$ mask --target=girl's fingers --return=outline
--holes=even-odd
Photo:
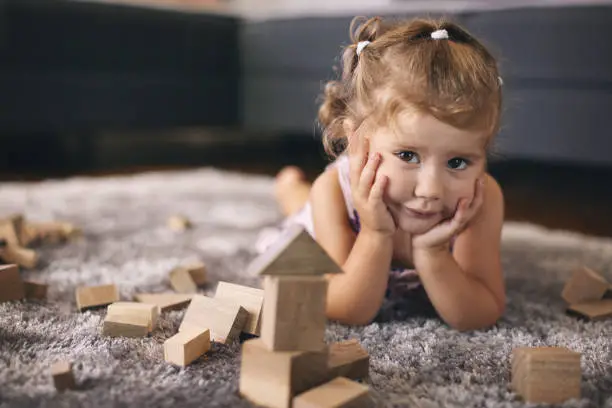
[[[357,193],[366,198],[370,196],[370,192],[371,190],[377,174],[377,170],[380,162],[380,154],[372,154],[369,158],[366,164],[361,173]]]
[[[388,178],[384,175],[378,174],[376,177],[370,193],[370,200],[377,202],[382,202],[384,194],[385,188],[388,182]]]
[[[358,186],[362,171],[367,161],[367,151],[364,147],[363,141],[358,136],[354,135],[352,137],[353,139],[349,146],[351,149],[349,152],[349,165],[350,179],[351,187],[356,190]]]

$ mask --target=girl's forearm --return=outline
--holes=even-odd
[[[342,268],[345,273],[332,276],[329,282],[327,300],[327,312],[328,318],[348,324],[367,324],[373,319],[380,308],[384,297],[388,282],[388,275],[392,257],[392,237],[365,231],[361,231],[357,236],[354,246]]]
[[[492,293],[482,282],[468,276],[461,268],[448,250],[444,251],[422,251],[414,251],[414,261],[420,277],[431,301],[441,318],[452,327],[460,331],[481,329],[492,325],[502,316],[503,308]]]

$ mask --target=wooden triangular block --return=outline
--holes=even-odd
[[[249,274],[287,276],[294,275],[310,275],[314,276],[342,272],[342,270],[336,263],[302,226],[295,225],[283,233],[276,243],[254,261],[249,267]]]

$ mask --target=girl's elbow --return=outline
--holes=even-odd
[[[369,324],[373,321],[376,316],[376,312],[372,313],[368,311],[344,310],[340,310],[328,307],[326,313],[329,320],[335,321],[339,323],[354,326],[364,326]]]
[[[448,320],[447,323],[450,327],[460,332],[466,332],[478,330],[485,330],[490,328],[494,326],[499,320],[503,314],[503,309],[481,319],[456,319]]]

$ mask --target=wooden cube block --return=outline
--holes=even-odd
[[[218,343],[229,344],[238,337],[244,326],[248,317],[247,311],[239,305],[232,302],[220,299],[215,299],[200,295],[194,295],[180,326],[178,331],[182,331],[189,328],[201,329],[210,329],[211,339]]]
[[[25,295],[25,290],[23,282],[19,272],[19,268],[18,265],[12,264],[0,265],[0,302],[24,299]]]
[[[102,334],[111,337],[145,337],[149,332],[150,317],[142,314],[107,314],[104,320],[103,325]]]
[[[567,282],[562,292],[562,296],[565,301],[570,304],[582,303],[594,300],[601,300],[608,289],[610,285],[601,275],[586,267],[582,267],[575,270],[570,278]]]
[[[156,305],[159,308],[160,312],[164,312],[174,310],[179,310],[185,308],[191,301],[193,295],[189,294],[163,293],[157,293],[151,294],[141,293],[135,295],[135,299],[139,302]]]
[[[197,293],[197,287],[188,269],[181,267],[175,267],[170,273],[170,283],[172,287],[176,292],[181,293],[186,293],[193,294]]]
[[[76,298],[77,308],[81,311],[91,308],[95,308],[105,306],[119,300],[119,295],[116,286],[112,284],[108,285],[104,285],[84,287],[80,287],[76,289]]]
[[[124,315],[128,315],[143,316],[147,318],[148,324],[148,331],[151,332],[156,328],[159,314],[159,310],[158,306],[152,304],[133,302],[116,302],[109,305],[107,311],[107,316]]]
[[[247,321],[243,330],[244,332],[259,336],[260,332],[261,319],[264,299],[264,290],[225,282],[219,282],[216,291],[215,298],[228,300],[241,305],[248,313]]]
[[[173,215],[167,220],[167,224],[169,228],[175,231],[180,232],[184,231],[187,229],[191,228],[191,222],[185,217],[181,215]]]
[[[261,339],[270,351],[317,351],[325,347],[324,338],[326,319],[325,311],[328,282],[323,276],[265,276],[264,283],[265,298],[261,331]]]
[[[369,395],[369,387],[343,377],[337,377],[331,381],[303,393],[294,398],[293,403],[293,408],[359,408],[374,407],[373,402]]]
[[[193,281],[197,286],[201,286],[207,284],[207,272],[206,265],[202,262],[195,262],[184,265],[183,267],[188,270],[189,274],[190,274]]]
[[[17,264],[24,268],[31,269],[35,268],[38,263],[39,259],[38,254],[34,250],[18,246],[6,245],[0,252],[0,256],[5,262]]]
[[[317,352],[307,351],[277,352],[269,351],[260,339],[251,339],[243,343],[242,350],[239,389],[242,396],[256,404],[274,408],[290,408],[294,396],[324,382],[327,371],[327,354],[326,349]]]
[[[344,377],[352,379],[364,379],[369,377],[369,354],[360,344],[357,340],[352,339],[345,341],[331,344],[329,347],[329,357],[328,361],[329,373],[329,378]]]
[[[61,361],[54,364],[51,368],[51,372],[53,379],[55,388],[59,391],[62,391],[68,389],[76,389],[76,384],[75,379],[72,371],[72,367],[71,363],[65,361]]]
[[[526,402],[555,404],[574,398],[580,398],[581,392],[581,368],[580,364],[581,354],[562,347],[522,347],[513,350],[512,359],[512,385],[516,392],[524,398]]]
[[[612,317],[612,299],[602,299],[602,300],[580,303],[571,305],[568,307],[568,311],[575,313],[584,317],[592,321],[596,321],[606,319]]]
[[[31,299],[42,300],[46,299],[47,293],[48,285],[40,282],[28,281],[24,281],[25,296],[27,299]]]
[[[167,362],[184,367],[197,359],[206,352],[210,350],[211,345],[210,340],[210,332],[208,329],[202,330],[187,329],[178,333],[164,342],[164,357]]]

